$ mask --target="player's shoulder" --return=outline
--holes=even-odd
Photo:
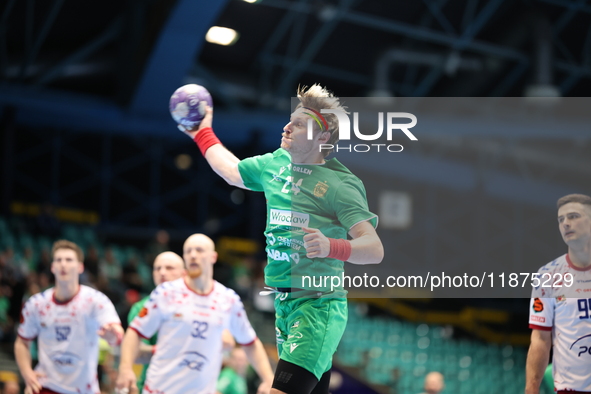
[[[333,176],[338,177],[341,181],[360,182],[360,179],[354,174],[344,165],[336,158],[332,158],[326,160],[323,167],[331,172]]]
[[[277,160],[285,160],[290,161],[290,156],[288,152],[281,148],[277,149],[277,150],[260,155],[256,155],[243,160],[249,161],[253,160],[257,161],[261,161],[265,163],[273,162]]]
[[[150,296],[145,296],[145,297],[136,302],[132,305],[131,310],[137,309],[139,310],[150,298]]]
[[[566,267],[568,267],[568,262],[566,258],[567,254],[564,254],[544,265],[538,270],[539,273],[550,272],[554,272],[562,269]]]
[[[152,291],[151,296],[165,296],[186,290],[187,288],[183,277],[170,281],[164,282],[159,285]]]
[[[80,296],[85,297],[91,297],[92,300],[97,299],[108,298],[104,293],[94,288],[84,285],[80,285]]]
[[[272,155],[272,157],[277,158],[282,158],[286,159],[291,160],[291,158],[290,154],[286,150],[282,148],[279,148],[274,151],[268,154]]]
[[[214,281],[214,289],[212,293],[214,296],[219,297],[226,300],[230,302],[233,302],[240,301],[240,297],[234,290],[230,288],[225,286],[219,282],[218,281]]]
[[[33,295],[27,300],[26,304],[33,306],[38,306],[45,303],[50,302],[52,302],[54,288],[52,287],[40,292]]]

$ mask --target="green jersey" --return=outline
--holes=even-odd
[[[225,394],[247,394],[248,392],[246,379],[235,372],[232,368],[227,367],[223,368],[219,375],[216,389],[218,393]]]
[[[144,305],[149,299],[151,297],[147,296],[133,305],[132,306],[128,315],[128,323],[130,324],[136,316],[137,316]],[[137,384],[140,394],[142,391],[146,376],[149,365],[143,365],[141,377],[137,380]],[[142,339],[143,342],[150,345],[156,345],[157,341],[157,333],[149,339]]]
[[[238,166],[244,185],[251,190],[264,192],[267,200],[267,219],[265,232],[267,247],[268,264],[265,269],[265,281],[268,286],[326,291],[331,288],[330,279],[322,279],[342,275],[344,267],[342,261],[330,258],[307,258],[303,242],[303,227],[319,229],[327,238],[346,239],[348,231],[355,225],[364,221],[370,221],[375,228],[377,224],[377,216],[369,211],[365,189],[361,181],[336,159],[326,160],[324,164],[300,164],[292,163],[290,153],[280,148],[274,152],[241,160]]]

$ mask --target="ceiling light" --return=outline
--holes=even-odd
[[[261,0],[242,0],[248,3],[255,3]]]
[[[211,43],[222,45],[226,46],[234,44],[239,38],[239,34],[235,30],[228,28],[216,26],[212,26],[208,31],[206,35],[206,40]]]

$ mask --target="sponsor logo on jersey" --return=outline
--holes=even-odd
[[[66,374],[70,374],[74,372],[78,367],[81,363],[81,359],[75,354],[66,352],[58,352],[51,355],[50,354],[50,358],[57,370],[61,373]]]
[[[290,261],[289,255],[285,252],[281,252],[277,250],[271,249],[267,249],[267,253],[268,257],[276,261]]]
[[[180,368],[185,366],[192,370],[201,371],[202,367],[207,363],[207,358],[203,355],[195,351],[185,352],[183,361],[179,365]]]
[[[279,175],[280,175],[287,169],[291,170],[291,165],[292,167],[291,163],[286,166],[282,166],[279,171]]]
[[[560,303],[561,302],[562,302],[566,301],[566,297],[564,295],[560,295],[556,297],[556,301]]]
[[[145,317],[148,313],[148,309],[146,307],[142,307],[139,313],[138,314],[139,317],[141,318]]]
[[[300,323],[300,321],[295,321],[291,327],[291,328],[295,328],[299,327]]]
[[[56,340],[59,342],[67,341],[69,336],[71,332],[71,327],[69,326],[56,326],[55,328]]]
[[[531,316],[531,320],[534,321],[542,323],[545,323],[545,317],[541,316],[539,316],[533,315],[535,316]]]
[[[268,244],[272,246],[273,245],[275,244],[276,240],[276,239],[272,232],[265,234],[267,238]]]
[[[328,184],[323,182],[319,181],[314,188],[314,189],[313,193],[315,197],[320,197],[318,198],[324,197],[329,187]]]
[[[581,337],[571,344],[569,350],[575,350],[578,357],[587,356],[591,356],[591,334],[589,334]]]
[[[284,180],[277,175],[276,174],[272,174],[272,179],[268,181],[271,182],[276,181],[283,182]]]
[[[297,166],[293,165],[295,166],[292,166],[292,171],[297,172],[303,173],[307,175],[311,175],[312,174],[312,170],[307,168]]]
[[[270,209],[270,224],[279,225],[293,226],[298,227],[308,227],[309,225],[310,215],[303,213],[284,210],[274,209]]]
[[[295,250],[300,250],[302,246],[303,247],[304,243],[302,240],[284,237],[282,236],[278,236],[277,239],[281,244],[289,247]]]
[[[536,298],[534,299],[533,308],[534,312],[539,313],[543,311],[544,309],[544,305],[540,298]]]
[[[303,338],[303,334],[302,334],[299,332],[295,332],[294,334],[290,334],[288,335],[288,339],[294,338],[299,339]]]
[[[299,345],[296,343],[291,343],[290,346],[290,353],[294,353],[293,352]]]
[[[275,298],[280,300],[283,301],[287,299],[289,295],[289,293],[285,292],[283,293],[277,293],[276,297]]]
[[[175,314],[173,316],[175,320],[181,320],[183,316],[183,314],[181,313],[173,313]]]

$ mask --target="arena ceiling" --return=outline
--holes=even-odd
[[[123,108],[142,109],[143,102],[170,95],[171,90],[186,81],[199,81],[212,90],[219,106],[273,108],[292,95],[296,85],[322,82],[341,96],[368,96],[380,91],[399,96],[523,96],[529,86],[537,84],[553,85],[562,96],[587,96],[591,89],[591,4],[584,0],[427,0],[423,1],[385,0],[262,0],[253,4],[238,0],[217,1],[179,0],[107,0],[99,2],[7,0],[1,10],[0,47],[0,77],[3,88],[11,87],[11,92],[69,92],[104,99]],[[204,34],[211,25],[230,27],[241,33],[235,45],[225,47],[205,42]]]

